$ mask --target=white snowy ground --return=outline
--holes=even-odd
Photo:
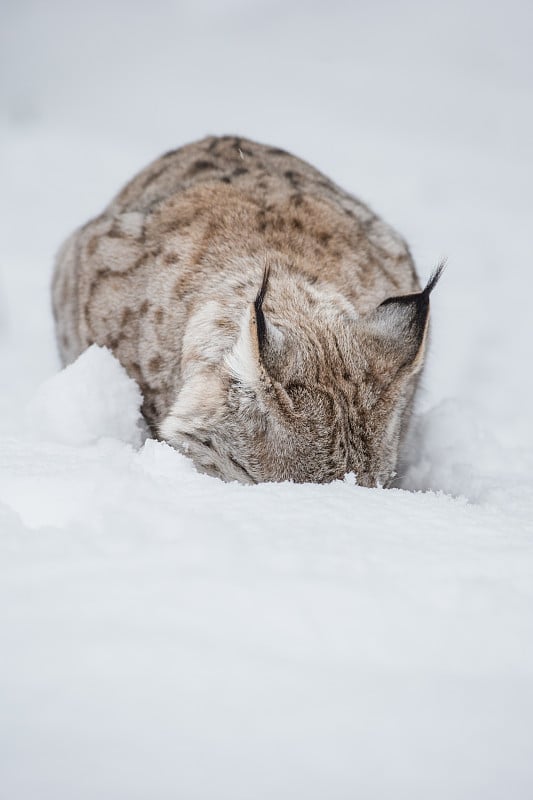
[[[533,138],[531,8],[530,2],[336,2],[303,4],[207,0],[134,2],[5,0],[0,12],[0,795],[7,800],[140,799],[270,800],[281,798],[526,800],[533,797],[533,576],[532,179]],[[433,336],[404,491],[367,490],[347,481],[325,486],[230,486],[195,473],[189,462],[161,443],[143,441],[138,425],[138,391],[107,352],[94,349],[59,376],[48,295],[53,253],[69,230],[99,211],[126,179],[156,154],[208,133],[237,132],[296,151],[370,203],[408,237],[423,278],[443,254],[450,264],[433,298]]]

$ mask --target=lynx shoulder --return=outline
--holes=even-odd
[[[421,292],[408,248],[402,238],[367,207],[308,164],[282,150],[235,137],[211,137],[167,153],[137,175],[100,215],[75,232],[58,253],[53,283],[53,304],[59,348],[64,364],[72,361],[93,342],[108,347],[138,382],[144,395],[143,412],[154,434],[189,455],[200,470],[231,480],[250,482],[285,480],[327,482],[353,471],[361,485],[388,485],[394,472],[424,356],[431,290],[438,276]]]

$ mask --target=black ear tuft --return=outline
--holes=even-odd
[[[446,259],[443,259],[438,265],[434,271],[431,275],[429,280],[426,286],[422,292],[428,296],[429,296],[438,282],[446,265]]]
[[[403,307],[404,311],[403,320],[405,326],[422,333],[425,327],[429,309],[429,297],[441,276],[446,262],[442,261],[432,274],[425,288],[419,293],[390,297],[383,301],[378,308],[384,308],[388,306],[395,306],[399,309]]]
[[[264,314],[262,308],[267,289],[270,272],[270,268],[268,265],[264,271],[261,287],[254,302],[259,353],[261,353],[265,343],[266,335],[266,323]]]
[[[389,297],[381,303],[368,319],[369,323],[380,336],[385,337],[406,363],[414,362],[422,349],[427,329],[430,295],[441,275],[446,263],[442,262],[432,274],[426,286],[421,292],[407,295]]]

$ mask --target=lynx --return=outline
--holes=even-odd
[[[53,308],[62,363],[69,363],[94,342],[110,349],[140,386],[144,397],[143,413],[153,434],[191,457],[198,470],[229,480],[253,483],[268,481],[329,482],[353,472],[360,486],[389,486],[394,476],[424,358],[429,314],[429,296],[440,274],[440,267],[422,292],[409,250],[402,238],[366,206],[307,163],[281,149],[230,136],[210,137],[167,153],[134,177],[100,215],[75,232],[58,253],[53,283]]]

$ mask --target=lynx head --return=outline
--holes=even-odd
[[[401,435],[409,412],[418,373],[422,366],[427,335],[430,294],[443,271],[440,265],[422,292],[389,298],[369,313],[358,317],[350,306],[337,303],[310,289],[307,297],[300,294],[293,320],[282,319],[266,309],[268,270],[256,299],[245,311],[236,343],[221,364],[198,374],[185,384],[173,409],[160,426],[160,436],[191,456],[199,470],[225,479],[251,483],[268,481],[329,482],[353,471],[360,486],[389,485],[395,473]]]

